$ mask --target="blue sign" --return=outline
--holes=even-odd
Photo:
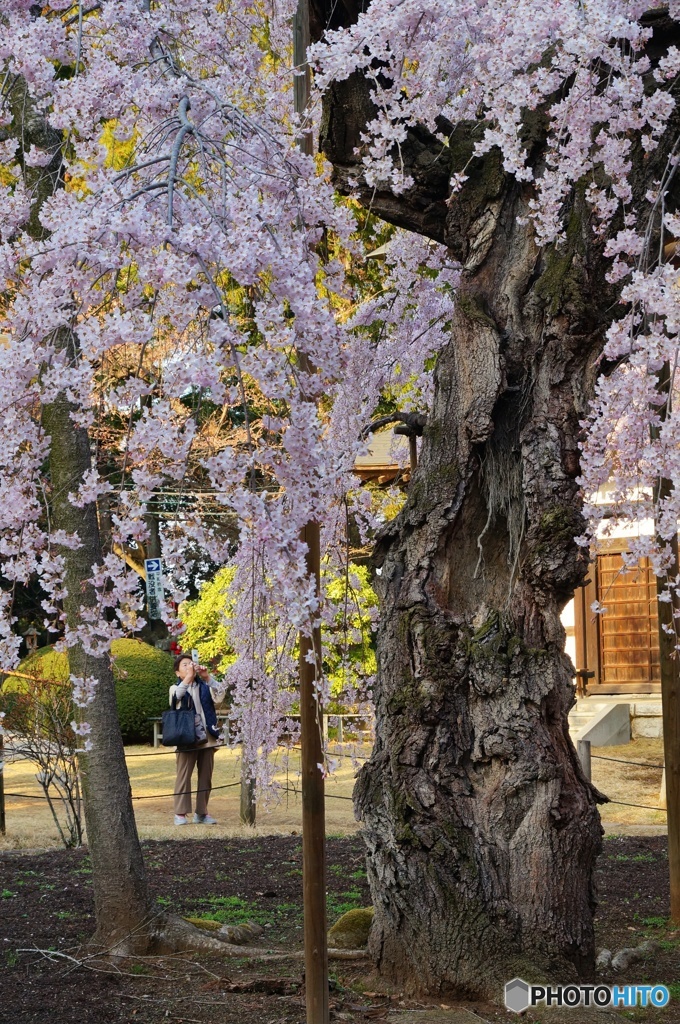
[[[158,558],[145,559],[147,607],[149,619],[161,619],[161,605],[163,601],[164,594],[162,572],[162,560]]]

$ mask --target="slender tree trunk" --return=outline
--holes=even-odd
[[[151,941],[151,900],[147,886],[141,849],[132,808],[131,793],[117,711],[113,674],[109,657],[92,658],[78,645],[69,650],[69,670],[75,676],[93,676],[98,682],[94,702],[87,708],[86,717],[91,726],[92,754],[80,755],[80,763],[88,844],[92,860],[96,923],[95,942],[124,951],[147,952]],[[51,528],[77,534],[82,542],[78,549],[63,548],[67,592],[63,605],[70,627],[78,626],[81,606],[92,608],[98,599],[89,582],[94,566],[101,563],[102,553],[96,505],[92,503],[80,510],[69,503],[68,493],[77,491],[85,472],[92,467],[87,431],[71,420],[72,407],[63,393],[42,410],[43,427],[50,438]],[[61,157],[62,135],[49,124],[33,102],[22,77],[15,78],[9,96],[13,117],[12,132],[24,150],[35,144],[54,154],[47,168],[24,167],[24,177],[33,199],[26,228],[35,239],[47,235],[39,219],[43,203],[61,186]],[[73,332],[64,325],[54,340],[74,360],[78,358]]]
[[[91,676],[98,680],[95,698],[84,714],[91,727],[92,753],[80,757],[87,839],[92,861],[96,924],[94,943],[119,954],[170,953],[188,950],[202,950],[227,955],[239,955],[243,948],[228,941],[241,942],[243,929],[228,930],[224,942],[208,936],[183,919],[156,913],[148,890],[141,848],[134,818],[130,786],[116,706],[114,681],[109,657],[91,657],[78,644],[69,650],[69,669],[74,676]],[[77,491],[85,472],[92,468],[88,433],[70,419],[73,408],[63,393],[41,410],[44,429],[50,438],[51,528],[78,534],[82,545],[76,550],[63,548],[67,594],[63,606],[70,626],[78,626],[81,607],[92,608],[98,599],[93,587],[87,582],[102,559],[102,541],[95,502],[77,510],[68,500],[68,493]],[[54,154],[46,168],[24,167],[24,178],[32,199],[29,219],[25,227],[36,239],[47,236],[40,220],[41,205],[61,186],[61,133],[52,128],[35,106],[21,76],[16,77],[8,93],[13,117],[11,133],[24,151],[35,145]],[[77,346],[72,330],[64,325],[57,334],[55,344],[76,360]],[[108,504],[103,510],[104,532],[111,530]]]
[[[447,244],[464,268],[449,344],[438,358],[434,404],[404,510],[382,533],[374,558],[380,602],[375,749],[356,782],[355,803],[368,849],[368,876],[376,912],[369,945],[381,974],[407,990],[497,996],[510,978],[565,980],[594,973],[594,866],[602,842],[596,792],[584,776],[569,735],[567,716],[575,696],[559,613],[584,577],[587,562],[573,540],[583,529],[578,488],[578,437],[618,294],[606,281],[602,239],[595,241],[581,190],[565,201],[566,238],[562,246],[537,249],[528,217],[531,192],[504,173],[498,152],[473,160],[471,126],[442,125],[450,140],[446,149],[425,130],[411,131],[399,154],[414,185],[401,196],[364,185],[358,153],[372,108],[369,84],[358,73],[328,90],[321,145],[334,165],[337,187],[361,197],[379,216]],[[666,161],[669,145],[648,161],[635,154],[634,195],[640,198]],[[544,125],[538,112],[527,116],[526,141],[538,176],[545,159]],[[465,167],[469,181],[449,203],[449,176]],[[353,16],[347,5],[332,12],[317,4],[317,20]],[[673,124],[667,135],[671,146],[679,125]]]
[[[118,720],[113,672],[109,655],[94,658],[77,645],[69,650],[70,672],[77,676],[94,676],[98,681],[94,700],[83,713],[91,728],[92,753],[80,755],[87,839],[92,861],[96,922],[95,941],[106,946],[118,945],[127,951],[146,952],[149,947],[149,925],[152,909],[132,804],[130,784]],[[92,466],[87,430],[75,425],[71,418],[72,407],[63,394],[43,410],[43,424],[50,437],[51,516],[53,529],[78,534],[81,544],[77,550],[63,549],[67,595],[63,602],[69,626],[75,629],[81,620],[80,607],[93,608],[98,600],[96,592],[88,580],[102,556],[95,502],[79,510],[68,501],[68,493],[77,490],[85,472]],[[71,333],[65,328],[61,333],[64,347],[74,348]]]

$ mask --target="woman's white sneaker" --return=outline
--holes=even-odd
[[[176,814],[174,817],[174,823],[176,826],[187,825],[187,815],[180,815]]]
[[[212,825],[217,824],[217,820],[208,814],[203,815],[199,815],[195,812],[193,819],[193,823]]]

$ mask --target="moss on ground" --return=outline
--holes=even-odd
[[[367,944],[374,913],[373,907],[352,909],[341,916],[328,932],[328,938],[329,946],[338,949],[357,949],[364,948]]]

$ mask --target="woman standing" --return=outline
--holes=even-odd
[[[193,823],[216,824],[216,820],[208,814],[208,801],[211,789],[215,750],[223,742],[215,710],[215,702],[219,703],[225,694],[226,684],[219,683],[210,676],[206,669],[195,665],[190,655],[183,654],[175,658],[174,667],[178,682],[170,687],[170,704],[175,697],[178,703],[187,694],[191,697],[196,714],[202,722],[207,739],[192,749],[176,749],[176,777],[174,801],[174,825],[187,825],[187,814],[191,814],[191,780],[195,766],[198,774],[196,801]]]

